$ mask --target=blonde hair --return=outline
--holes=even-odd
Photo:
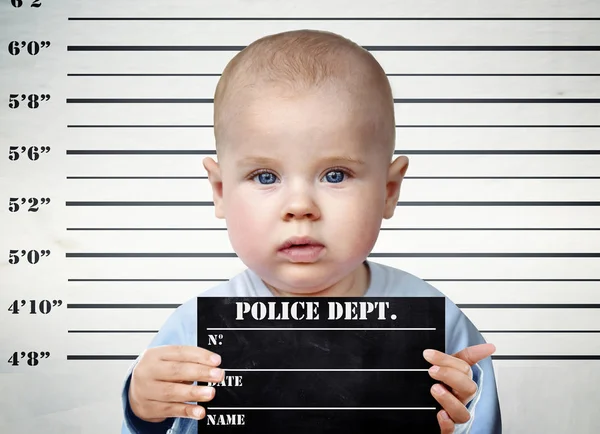
[[[230,114],[236,110],[236,104],[229,104],[242,90],[259,88],[264,85],[276,86],[296,92],[301,92],[327,85],[342,86],[350,93],[357,97],[361,107],[375,105],[376,117],[373,128],[379,133],[383,134],[381,141],[385,143],[390,158],[392,157],[395,145],[395,123],[393,97],[389,81],[382,67],[368,51],[352,41],[340,35],[331,32],[304,29],[284,32],[263,37],[253,42],[232,58],[225,68],[217,85],[214,97],[214,130],[217,152]]]

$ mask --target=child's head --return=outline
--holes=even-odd
[[[400,157],[391,163],[395,142],[395,124],[393,100],[389,82],[382,68],[369,52],[349,40],[329,32],[302,30],[271,35],[255,41],[233,58],[226,67],[216,89],[214,103],[214,125],[218,162],[208,158],[203,161],[213,189],[216,217],[226,219],[231,245],[244,264],[257,273],[274,292],[292,295],[345,295],[362,285],[365,289],[363,263],[377,240],[382,219],[392,217],[398,199],[401,182],[408,165],[407,157]],[[307,248],[293,248],[286,254],[279,250],[288,238],[309,237],[324,247],[305,252]]]

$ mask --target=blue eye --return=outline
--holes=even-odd
[[[343,181],[345,176],[345,175],[344,171],[334,170],[327,173],[324,178],[329,182],[334,183],[339,183]]]
[[[325,176],[321,179],[329,183],[340,183],[345,180],[348,176],[347,172],[343,170],[332,170],[327,172]],[[278,179],[276,175],[270,172],[264,172],[258,173],[252,177],[252,180],[257,182],[263,185],[270,185],[276,183]]]
[[[257,174],[254,178],[254,179],[258,179],[259,184],[267,185],[275,183],[276,179],[277,179],[275,175],[269,172],[264,172]]]

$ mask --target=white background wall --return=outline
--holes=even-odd
[[[365,46],[397,46],[391,51],[372,50],[389,75],[396,98],[409,100],[397,103],[398,150],[411,160],[395,218],[386,222],[373,253],[388,254],[374,260],[406,270],[432,283],[460,306],[498,351],[494,355],[505,433],[597,433],[600,427],[597,414],[600,348],[600,103],[600,79],[600,2],[592,0],[478,2],[474,1],[241,1],[41,0],[41,8],[14,7],[6,0],[0,6],[0,318],[0,433],[117,433],[121,422],[120,389],[127,367],[177,305],[245,268],[236,257],[217,258],[215,253],[232,252],[222,221],[214,218],[210,191],[200,159],[214,151],[211,103],[135,103],[69,102],[81,98],[212,98],[219,73],[237,50],[185,51],[92,51],[89,46],[243,46],[264,35],[289,29],[314,28],[338,32]],[[62,300],[46,314],[11,313],[7,308],[16,300]],[[51,41],[38,55],[10,55],[7,46],[12,41]],[[51,198],[38,212],[9,212],[9,198]],[[37,109],[8,107],[11,94],[51,94]],[[15,162],[8,159],[10,146],[50,146],[50,152],[31,162],[24,153]],[[11,365],[8,358],[22,351],[50,352],[37,366]],[[35,266],[22,257],[18,264],[9,264],[9,251],[50,250]],[[198,20],[70,20],[77,17],[194,17]],[[391,20],[299,20],[304,17],[385,17]],[[205,18],[259,17],[255,20],[209,20]],[[293,18],[289,20],[264,20],[268,17]]]

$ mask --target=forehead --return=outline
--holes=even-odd
[[[314,152],[334,152],[338,154],[364,154],[369,152],[373,146],[374,134],[373,110],[368,110],[350,93],[340,89],[332,88],[311,90],[303,93],[293,93],[274,88],[269,88],[239,96],[235,111],[229,118],[226,128],[226,147],[236,149],[233,153],[238,159],[259,151],[270,154],[280,151],[290,154],[294,150],[304,150]]]

